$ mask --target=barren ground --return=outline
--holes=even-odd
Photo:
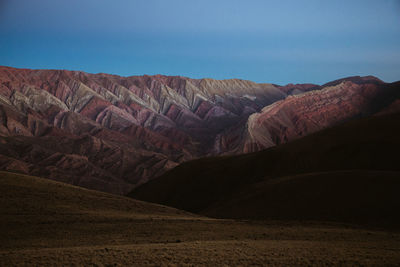
[[[361,228],[351,225],[318,222],[268,221],[259,222],[209,219],[159,205],[155,205],[126,198],[83,189],[39,178],[1,172],[0,177],[0,206],[1,210],[0,229],[0,266],[153,266],[173,265],[182,266],[205,266],[294,265],[398,265],[400,261],[400,233],[396,230],[372,228]]]

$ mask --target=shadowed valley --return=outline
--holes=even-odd
[[[126,77],[61,70],[34,70],[0,67],[0,266],[150,266],[177,265],[181,266],[260,265],[394,265],[400,262],[399,208],[400,172],[398,152],[400,148],[400,82],[386,83],[373,76],[343,78],[323,85],[303,84],[274,85],[235,79],[226,80],[194,79],[179,76],[147,75]]]

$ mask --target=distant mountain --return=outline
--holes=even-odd
[[[322,86],[314,84],[288,84],[284,86],[275,85],[279,88],[279,89],[289,95],[295,95],[310,91],[314,90],[318,90],[322,88]]]
[[[400,169],[398,153],[400,149],[400,113],[388,115],[373,116],[342,124],[282,145],[258,152],[243,155],[205,158],[184,163],[154,180],[135,189],[130,195],[134,198],[162,204],[209,216],[221,218],[261,219],[277,219],[335,221],[367,224],[372,223],[398,225],[400,218],[397,211],[400,207],[398,192],[400,188]]]
[[[228,151],[236,153],[245,153],[257,151],[293,140],[352,119],[368,116],[382,111],[386,109],[400,106],[396,100],[400,99],[400,82],[390,84],[386,84],[377,79],[368,77],[352,77],[333,82],[309,92],[290,96],[265,107],[259,112],[253,113],[248,119],[244,127],[231,130],[219,135],[216,143],[221,151]]]
[[[206,156],[242,153],[256,151],[295,139],[345,121],[383,111],[392,112],[398,105],[398,84],[387,84],[374,77],[351,77],[331,86],[321,86],[308,84],[279,86],[271,84],[261,84],[238,79],[224,80],[202,79],[163,75],[122,77],[108,74],[90,74],[78,71],[17,69],[9,67],[0,67],[0,169],[45,177],[93,189],[120,194],[125,194],[137,186],[159,176],[182,162]]]
[[[215,136],[225,129],[244,124],[249,115],[278,100],[285,98],[286,94],[271,84],[262,84],[236,79],[219,81],[210,79],[192,79],[178,76],[172,77],[159,75],[122,77],[104,74],[90,74],[76,71],[15,69],[8,67],[0,67],[0,162],[0,169],[47,177],[85,187],[124,195],[135,186],[159,175],[183,161],[213,153]]]

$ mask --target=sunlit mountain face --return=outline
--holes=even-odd
[[[290,141],[317,131],[346,121],[397,108],[398,84],[387,84],[374,77],[353,77],[334,81],[322,86],[306,84],[281,86],[236,79],[226,80],[198,79],[176,76],[132,76],[126,77],[104,74],[90,74],[76,71],[15,69],[8,67],[0,67],[1,89],[0,101],[1,113],[1,169],[37,175],[89,188],[120,194],[124,194],[141,184],[160,175],[182,162],[200,157],[216,155],[227,155],[253,152]]]

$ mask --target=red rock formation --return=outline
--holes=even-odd
[[[393,84],[389,85],[382,83],[366,83],[365,80],[358,84],[351,81],[351,80],[341,80],[341,82],[333,86],[327,86],[322,89],[294,96],[290,96],[283,100],[274,103],[263,108],[261,112],[252,114],[248,119],[247,124],[244,130],[235,133],[220,137],[229,145],[229,140],[240,135],[240,139],[230,148],[236,153],[245,153],[257,151],[279,144],[281,144],[352,119],[377,113],[383,110],[396,110],[394,107],[399,105],[398,99],[400,96],[400,88],[399,84]]]
[[[249,81],[237,80],[214,81],[210,79],[196,80],[178,76],[172,77],[159,75],[123,77],[105,74],[90,74],[76,71],[56,70],[34,70],[0,67],[0,133],[2,137],[1,150],[2,159],[0,169],[14,170],[43,176],[79,185],[120,194],[130,191],[134,186],[158,175],[182,161],[206,155],[212,153],[215,136],[227,127],[235,125],[240,119],[247,118],[250,114],[248,110],[254,111],[287,96],[274,86],[269,84],[257,84]],[[60,147],[59,142],[66,144]]]
[[[354,77],[329,83],[330,87],[307,84],[278,86],[236,79],[227,80],[193,79],[177,76],[137,76],[123,77],[105,74],[90,74],[78,71],[18,69],[0,66],[0,169],[17,171],[42,176],[86,187],[120,194],[124,194],[136,186],[159,175],[183,161],[209,155],[249,152],[285,142],[346,120],[382,109],[394,101],[391,94],[381,94],[388,85],[373,77]],[[378,108],[371,102],[380,97],[383,104]],[[288,97],[311,90],[315,91]]]

